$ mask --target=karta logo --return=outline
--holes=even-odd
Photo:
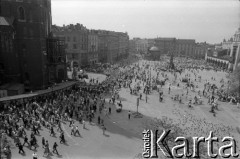
[[[214,147],[214,142],[219,142],[218,138],[213,136],[213,132],[211,130],[209,135],[207,138],[203,137],[192,137],[192,145],[193,151],[194,152],[190,153],[189,143],[191,143],[184,137],[177,137],[174,141],[177,145],[170,149],[168,145],[168,143],[166,139],[170,133],[172,131],[170,130],[166,131],[164,130],[160,136],[159,138],[158,135],[158,130],[156,130],[154,134],[152,130],[144,130],[143,133],[144,148],[142,154],[144,158],[158,158],[158,150],[160,149],[164,156],[170,158],[175,158],[173,157],[179,158],[188,157],[199,158],[200,156],[199,151],[199,147],[200,143],[205,143],[207,148],[207,153],[209,157],[213,158],[217,158],[219,156],[218,155],[224,158],[228,158],[233,157],[237,158],[239,155],[237,152],[236,148],[237,148],[235,139],[232,137],[227,136],[222,138],[221,142],[225,144],[218,149],[218,153],[213,153]],[[182,144],[177,144],[180,143]]]

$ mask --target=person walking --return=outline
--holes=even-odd
[[[101,119],[99,115],[98,118],[98,125],[100,125]]]
[[[106,128],[103,124],[102,128],[103,132],[103,135],[105,135]]]
[[[64,134],[65,133],[61,132],[60,137],[60,143],[65,143],[65,139]]]
[[[29,147],[30,144],[29,144],[27,136],[25,134],[23,146],[25,146],[25,143],[27,143]]]
[[[37,146],[36,139],[35,138],[31,138],[30,143],[30,150],[31,150],[33,146],[36,151]]]
[[[42,137],[42,146],[44,149],[45,145],[45,139],[46,138]]]
[[[59,154],[57,150],[57,146],[58,146],[56,142],[54,142],[53,149],[53,151],[52,152],[57,154],[58,156]]]
[[[83,129],[86,129],[85,125],[85,121],[83,120],[82,119]]]
[[[19,154],[23,153],[21,154],[25,154],[25,151],[23,150],[23,146],[20,142],[19,144],[18,142]]]
[[[80,133],[78,129],[78,125],[77,127],[76,125],[74,135],[75,137],[77,133],[80,137]]]
[[[50,136],[55,136],[55,134],[53,126],[51,126],[50,131]]]
[[[131,112],[129,110],[128,112],[128,117],[129,121],[131,117]]]
[[[71,135],[75,133],[75,129],[74,125],[72,125],[71,130]]]
[[[70,127],[71,127],[73,123],[73,121],[70,117],[69,126]]]

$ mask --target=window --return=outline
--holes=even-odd
[[[31,28],[29,31],[30,37],[33,37],[34,35],[33,30]]]
[[[25,12],[23,8],[24,7],[20,7],[18,8],[19,20],[25,20]]]
[[[73,44],[73,49],[77,49],[77,45],[75,44]]]
[[[74,35],[73,40],[75,43],[76,41],[76,37]]]
[[[70,41],[70,37],[67,37],[67,41]]]

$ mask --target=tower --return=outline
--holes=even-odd
[[[20,76],[20,83],[25,83],[25,88],[29,86],[29,89],[37,89],[44,88],[48,83],[47,64],[46,49],[46,40],[49,35],[51,31],[52,20],[51,11],[51,0],[10,0],[1,0],[0,3],[1,12],[0,10],[1,15],[5,17],[9,17],[13,18],[13,26],[15,34],[14,42],[15,54],[14,58],[19,62],[12,65],[18,65],[19,72]]]

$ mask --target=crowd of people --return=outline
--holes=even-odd
[[[98,79],[90,79],[90,83],[85,83],[77,84],[68,88],[31,98],[11,101],[1,103],[0,123],[2,137],[4,141],[3,150],[7,157],[11,153],[10,144],[8,144],[8,137],[12,138],[15,144],[15,146],[19,148],[19,153],[24,154],[26,145],[30,149],[37,150],[40,144],[35,135],[41,135],[41,131],[45,131],[47,128],[50,137],[55,137],[58,133],[60,144],[65,144],[66,142],[65,135],[62,126],[63,122],[69,122],[69,127],[71,127],[71,135],[76,136],[80,136],[81,134],[78,127],[74,122],[79,122],[85,130],[85,121],[93,122],[93,118],[97,118],[98,123],[103,128],[103,132],[105,132],[104,120],[100,116],[96,117],[95,115],[97,111],[101,113],[102,111],[106,109],[105,104],[104,94],[106,95],[111,90],[115,83],[111,77],[107,77],[103,82],[99,82]],[[50,153],[50,146],[47,139],[46,140],[43,136],[41,145],[44,150],[44,156],[48,156]],[[58,145],[55,141],[52,147],[52,153],[59,154],[57,150]],[[31,132],[29,137],[27,132]]]
[[[25,153],[25,146],[34,150],[38,149],[40,144],[35,136],[40,135],[42,131],[49,130],[49,137],[56,137],[59,133],[59,144],[66,144],[66,140],[62,124],[68,122],[71,129],[71,135],[76,136],[82,136],[78,126],[75,122],[80,123],[85,130],[87,121],[91,124],[94,118],[102,128],[104,134],[106,129],[103,118],[97,114],[104,112],[106,115],[111,112],[111,107],[106,108],[106,96],[110,95],[109,103],[115,104],[115,100],[119,98],[119,92],[122,88],[129,89],[130,94],[138,96],[140,100],[145,99],[147,104],[149,95],[156,91],[159,95],[159,102],[163,102],[165,98],[166,94],[172,96],[172,100],[186,105],[190,108],[195,105],[203,105],[203,98],[207,98],[210,110],[216,117],[216,111],[218,108],[218,101],[238,102],[233,95],[226,94],[226,89],[227,81],[221,79],[219,83],[213,76],[210,80],[204,80],[200,73],[201,71],[209,69],[204,61],[195,60],[191,60],[184,58],[179,58],[174,60],[175,69],[169,68],[169,58],[159,62],[153,61],[144,61],[136,62],[130,65],[129,61],[110,66],[107,69],[109,74],[104,81],[100,82],[96,79],[90,79],[89,83],[83,83],[77,84],[65,89],[25,99],[9,101],[0,104],[0,124],[2,137],[4,140],[4,151],[7,156],[11,153],[10,146],[8,143],[8,137],[12,138],[15,144],[19,149],[19,153]],[[203,134],[208,131],[207,127],[212,128],[221,135],[229,132],[234,128],[221,125],[216,125],[209,123],[205,120],[199,120],[189,113],[185,114],[181,121],[183,125],[190,120],[195,127],[190,126],[185,129],[190,132],[190,129],[196,129],[202,126]],[[42,137],[41,145],[44,150],[44,156],[51,154],[49,140]],[[58,147],[57,141],[52,144],[52,152],[59,156]],[[178,107],[174,112],[176,115],[181,116],[182,114]],[[168,92],[164,92],[163,87],[167,87]],[[34,152],[33,157],[37,158],[36,152]],[[121,101],[117,104],[122,107]],[[130,111],[127,116],[130,120]],[[218,70],[209,70],[213,72]]]
[[[97,123],[102,129],[105,135],[106,127],[104,124],[104,116],[100,114],[106,114],[111,113],[111,107],[107,108],[105,102],[105,97],[110,94],[113,102],[117,96],[116,88],[120,85],[117,84],[118,75],[116,71],[119,66],[127,65],[138,59],[134,58],[129,58],[128,60],[124,60],[114,65],[105,65],[101,67],[102,71],[107,70],[109,75],[106,79],[100,82],[97,78],[91,78],[88,83],[84,82],[80,82],[70,87],[44,94],[28,98],[8,101],[0,103],[0,133],[3,144],[2,148],[3,154],[7,157],[11,157],[11,141],[14,141],[15,145],[19,150],[19,154],[25,154],[25,147],[27,146],[30,150],[34,150],[33,157],[35,159],[38,157],[36,151],[39,147],[40,143],[35,136],[41,136],[42,131],[49,131],[49,137],[56,137],[59,133],[59,144],[65,144],[67,142],[63,128],[64,123],[68,122],[71,129],[71,135],[76,136],[82,136],[78,126],[80,123],[85,130],[86,128],[86,120],[91,124],[94,118]],[[59,155],[57,148],[58,146],[57,141],[52,144],[52,152],[50,152],[50,145],[47,138],[42,137],[41,145],[44,150],[44,156],[47,157],[52,153]],[[78,121],[78,124],[74,123]]]

